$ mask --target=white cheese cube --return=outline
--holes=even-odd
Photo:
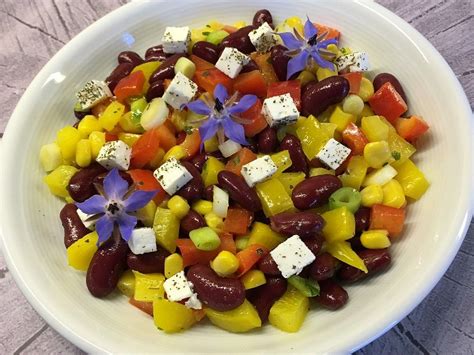
[[[191,180],[192,176],[188,170],[175,158],[172,158],[168,160],[154,171],[154,176],[166,192],[170,195],[174,194]]]
[[[165,281],[163,285],[167,296],[168,300],[173,301],[180,301],[184,299],[189,298],[193,296],[193,291],[190,283],[187,279],[183,270],[182,272],[177,273],[170,278]]]
[[[152,228],[145,227],[143,228],[134,229],[128,243],[130,249],[134,254],[138,255],[157,251],[157,247],[156,238],[154,231]]]
[[[316,257],[300,238],[298,235],[294,235],[286,240],[286,241],[280,244],[274,249],[270,253],[272,257],[275,261],[279,270],[284,278],[288,278],[294,275],[298,275],[302,271],[304,267],[312,263]]]
[[[252,161],[242,166],[241,173],[245,180],[248,185],[252,187],[256,184],[268,179],[277,171],[277,167],[269,155],[265,155]]]
[[[339,72],[347,68],[348,68],[350,72],[354,72],[367,71],[369,70],[369,65],[368,56],[366,52],[354,52],[349,54],[341,56],[335,60],[335,63]]]
[[[76,93],[76,97],[81,108],[81,110],[87,110],[109,97],[113,96],[107,84],[104,81],[92,80],[87,82],[84,86],[80,91]]]
[[[224,157],[227,158],[231,156],[236,153],[242,149],[242,146],[238,143],[228,139],[228,140],[218,146],[218,148],[221,152]]]
[[[317,155],[317,158],[332,169],[335,170],[342,164],[349,155],[351,153],[351,149],[345,146],[336,140],[331,138],[319,152]]]
[[[234,48],[230,47],[226,47],[223,51],[216,64],[215,63],[215,67],[225,74],[231,78],[235,78],[240,72],[245,65],[249,63],[250,57],[244,54],[238,50]]]
[[[79,209],[76,210],[77,214],[86,228],[92,231],[95,230],[95,226],[98,218],[92,218],[94,215],[87,214],[83,212]]]
[[[202,309],[202,304],[200,300],[198,298],[196,293],[192,293],[194,294],[185,302],[185,306],[188,308],[193,309]]]
[[[163,51],[166,53],[185,53],[188,51],[188,47],[191,40],[191,33],[190,28],[186,26],[187,27],[166,27],[165,31],[162,38]]]
[[[248,34],[250,40],[257,50],[259,52],[265,53],[269,51],[276,43],[276,39],[274,35],[274,31],[266,21],[259,27]]]
[[[110,169],[116,168],[120,170],[128,170],[130,164],[131,154],[131,149],[125,142],[118,140],[116,141],[111,141],[104,144],[100,150],[96,160],[98,163],[107,169],[112,170]]]
[[[288,125],[296,122],[299,117],[299,112],[297,109],[293,99],[290,94],[284,94],[282,95],[276,96],[265,99],[262,110],[267,122],[270,127],[276,127],[284,125]]]
[[[174,108],[177,109],[181,109],[183,105],[188,104],[195,95],[198,90],[198,86],[191,80],[184,75],[182,73],[178,72],[173,79],[163,95],[163,100]]]

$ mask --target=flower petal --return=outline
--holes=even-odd
[[[103,185],[105,194],[108,199],[121,200],[125,194],[128,190],[128,185],[127,181],[122,178],[119,173],[118,169],[114,168],[107,174],[104,180]]]
[[[289,32],[284,32],[282,33],[277,33],[281,38],[284,43],[284,44],[289,50],[300,49],[304,44],[295,37],[295,35]]]
[[[199,132],[201,137],[201,145],[203,145],[205,141],[209,139],[215,135],[219,126],[219,122],[218,120],[213,118],[210,118],[204,122],[199,128]]]
[[[323,68],[327,68],[333,70],[335,70],[335,66],[333,63],[328,61],[324,59],[320,56],[319,52],[315,51],[313,51],[312,53],[311,51],[311,56],[316,62],[319,66]]]
[[[327,48],[328,45],[332,44],[336,44],[339,42],[335,39],[330,39],[321,41],[317,44],[317,48]]]
[[[97,220],[96,225],[96,230],[98,234],[98,245],[99,245],[109,239],[113,231],[114,223],[112,219],[106,215],[103,216]]]
[[[227,117],[222,120],[222,125],[224,130],[225,136],[237,143],[244,145],[248,145],[248,143],[245,138],[245,134],[243,126],[239,124],[234,121],[229,117]]]
[[[205,102],[199,99],[189,103],[186,105],[188,109],[198,114],[203,115],[209,115],[212,111],[210,107],[207,106]]]
[[[132,232],[135,227],[137,223],[137,218],[134,216],[129,215],[125,213],[123,214],[122,214],[118,220],[118,223],[120,231],[122,238],[123,239],[128,242],[131,236]]]
[[[103,196],[99,195],[93,195],[93,196],[83,202],[79,203],[80,202],[76,202],[76,206],[83,212],[87,214],[95,214],[104,213],[105,211],[105,207],[107,203],[107,201]]]
[[[228,112],[231,114],[235,114],[244,112],[246,111],[256,103],[257,99],[258,98],[254,95],[245,95],[239,100],[240,101],[232,106],[232,107],[228,108]]]
[[[287,70],[287,80],[289,80],[290,79],[292,75],[305,69],[305,68],[307,64],[307,60],[309,55],[307,51],[303,51],[288,61]]]
[[[304,29],[304,34],[306,38],[308,40],[317,34],[317,29],[314,24],[310,21],[309,17],[307,17],[307,21],[305,22]]]
[[[157,191],[152,191],[136,190],[123,202],[124,204],[124,208],[126,212],[132,212],[137,210],[143,207],[156,195]]]
[[[214,90],[214,98],[217,99],[224,105],[224,104],[228,97],[228,93],[226,87],[221,84],[217,84]]]

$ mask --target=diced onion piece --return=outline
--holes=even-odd
[[[214,230],[209,227],[203,227],[190,231],[189,236],[196,248],[200,250],[209,251],[217,249],[220,245],[221,241],[218,235]]]
[[[216,186],[214,186],[213,189],[213,212],[218,216],[223,218],[227,216],[227,213],[229,205],[229,196],[227,192]]]
[[[142,114],[140,123],[145,130],[149,130],[162,124],[165,122],[169,114],[169,110],[165,102],[162,98],[154,98],[148,105],[145,109]]]
[[[192,61],[185,57],[180,57],[182,58],[179,58],[175,65],[174,69],[176,74],[179,72],[181,73],[190,79],[194,76],[196,70],[196,66]]]
[[[61,153],[60,148],[57,143],[51,143],[42,146],[40,150],[40,161],[45,172],[49,172],[52,171],[62,164],[62,157]]]
[[[363,186],[375,185],[379,185],[381,186],[385,184],[395,177],[397,175],[397,171],[390,165],[388,164],[383,167],[367,175],[362,185]]]
[[[222,154],[225,158],[227,158],[231,156],[241,150],[242,148],[240,144],[229,139],[223,143],[218,146],[219,149]]]

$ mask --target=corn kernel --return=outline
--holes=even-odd
[[[141,135],[137,134],[121,132],[118,136],[119,140],[123,141],[125,143],[130,147],[132,147],[135,142],[141,137]]]
[[[374,87],[372,83],[368,78],[362,77],[362,78],[358,95],[365,102],[367,102],[374,93]]]
[[[89,139],[91,144],[91,148],[92,158],[96,159],[100,151],[100,150],[105,143],[105,134],[104,132],[94,131],[89,135]]]
[[[316,72],[316,74],[318,81],[320,81],[333,76],[336,76],[338,73],[334,65],[333,66],[333,70],[326,68],[319,67]]]
[[[66,126],[58,131],[57,136],[57,143],[60,148],[62,157],[67,160],[71,160],[75,158],[76,146],[81,138],[79,131],[75,128],[71,126]]]
[[[246,290],[255,288],[260,286],[266,283],[266,280],[265,275],[262,271],[258,270],[249,270],[241,279],[241,280]]]
[[[404,191],[400,183],[397,180],[393,179],[388,182],[382,187],[383,191],[383,200],[382,204],[388,206],[396,208],[400,208],[404,206],[406,202]]]
[[[390,240],[388,236],[388,231],[384,230],[369,230],[362,233],[360,237],[361,243],[365,248],[370,249],[381,249],[388,248],[391,244]]]
[[[211,201],[203,200],[198,200],[192,205],[192,209],[201,215],[204,215],[209,213],[212,212],[213,208],[213,204]]]
[[[57,143],[51,143],[42,146],[40,150],[40,161],[44,171],[49,172],[57,168],[61,164],[63,160],[62,158],[60,149]]]
[[[285,23],[296,30],[301,34],[303,34],[303,25],[302,21],[299,17],[295,16],[291,17],[290,17],[285,20]]]
[[[186,150],[182,146],[178,145],[176,145],[166,152],[165,157],[164,155],[163,161],[166,161],[172,158],[174,158],[178,160],[182,159],[187,156]]]
[[[223,250],[225,251],[221,251],[211,263],[212,268],[218,275],[223,276],[229,276],[235,272],[236,272],[239,267],[239,259],[235,255],[228,251]]]
[[[309,173],[310,175],[310,177],[322,175],[335,175],[335,171],[333,170],[322,168],[311,168]]]
[[[239,29],[246,26],[246,22],[244,21],[238,21],[234,23],[233,26],[234,27],[238,29]]]
[[[220,231],[223,226],[223,219],[215,214],[214,212],[210,212],[206,214],[205,213],[204,218],[205,219],[207,226],[208,226],[214,230],[216,231]]]
[[[87,139],[81,139],[77,144],[76,153],[76,157],[75,159],[78,166],[83,168],[89,166],[91,162],[92,155],[91,150],[91,144],[89,140]]]
[[[370,185],[366,187],[360,192],[361,194],[361,202],[362,206],[369,207],[373,206],[375,204],[381,204],[383,200],[383,190],[381,186],[377,185],[373,184],[375,185]]]
[[[367,162],[370,167],[377,169],[381,168],[384,164],[389,162],[391,155],[390,149],[388,143],[385,141],[381,141],[379,142],[372,142],[365,145],[364,150],[364,158]]]
[[[171,197],[167,204],[168,207],[171,211],[177,218],[181,219],[189,212],[190,208],[190,207],[187,201],[182,197],[178,195],[174,195],[176,196]]]
[[[90,134],[94,131],[103,131],[103,127],[101,125],[99,121],[95,116],[91,115],[86,115],[79,123],[77,128],[82,138],[88,138]]]
[[[165,258],[164,265],[164,274],[166,278],[170,278],[171,277],[177,273],[183,271],[184,269],[183,259],[182,256],[176,253],[173,253]]]
[[[338,55],[340,52],[340,51],[336,44],[329,44],[326,48],[328,51],[334,54]]]

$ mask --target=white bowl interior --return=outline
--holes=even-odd
[[[399,18],[372,2],[296,1],[195,1],[175,0],[131,3],[94,24],[61,50],[39,74],[18,105],[4,138],[1,183],[2,202],[1,211],[5,254],[18,283],[31,302],[46,320],[64,335],[85,350],[93,352],[260,352],[329,352],[354,350],[386,331],[416,306],[440,278],[458,250],[469,220],[470,149],[469,106],[460,86],[449,67],[427,41]],[[431,125],[430,133],[421,142],[415,159],[433,185],[421,200],[408,208],[408,222],[402,237],[391,249],[394,263],[388,272],[359,284],[348,287],[350,302],[342,310],[331,312],[313,307],[300,332],[293,334],[282,333],[269,326],[250,334],[234,335],[206,324],[180,334],[170,335],[157,331],[151,318],[128,305],[126,299],[117,295],[103,300],[93,298],[87,291],[84,274],[68,268],[58,213],[63,203],[50,195],[42,181],[43,172],[37,159],[40,146],[54,140],[57,129],[73,122],[72,111],[75,93],[86,80],[106,77],[116,64],[116,55],[122,50],[131,49],[143,54],[146,48],[159,42],[166,25],[187,25],[195,27],[213,19],[228,23],[243,19],[249,22],[255,11],[261,8],[270,8],[276,22],[292,15],[304,17],[339,28],[343,34],[343,43],[368,52],[375,73],[387,71],[396,74],[406,91],[411,112],[421,114]]]

